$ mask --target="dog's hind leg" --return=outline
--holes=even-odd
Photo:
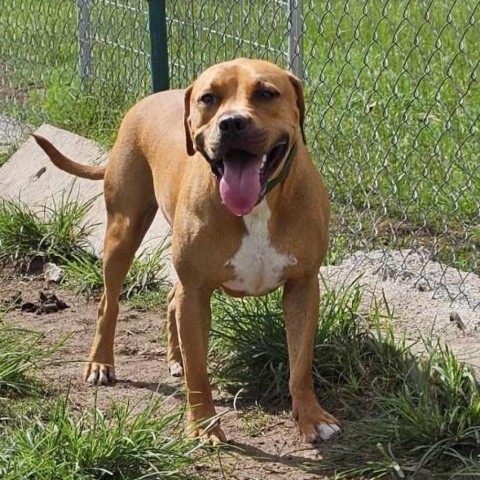
[[[107,228],[105,239],[103,260],[104,282],[104,292],[99,305],[96,332],[84,375],[86,381],[91,384],[107,384],[115,380],[114,361],[114,338],[118,313],[118,303],[124,281],[137,249],[140,244],[154,217],[155,209],[137,218],[134,218],[117,213],[108,215]]]
[[[115,146],[105,180],[105,197],[107,212],[107,225],[104,243],[103,263],[104,283],[104,292],[98,310],[98,317],[96,331],[84,375],[85,380],[91,384],[107,384],[115,380],[114,361],[114,338],[119,308],[118,304],[124,281],[135,254],[157,211],[157,207],[150,170],[141,157],[133,157],[129,158],[120,151],[120,155],[115,155]]]
[[[167,339],[168,343],[167,356],[168,365],[170,374],[175,377],[181,377],[183,374],[183,365],[180,347],[179,344],[178,332],[176,323],[175,306],[175,296],[176,284],[168,294],[167,299],[168,305],[167,328]]]

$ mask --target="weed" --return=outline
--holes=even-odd
[[[336,467],[340,478],[354,478],[361,474],[379,475],[391,474],[398,478],[408,478],[415,474],[422,478],[458,478],[480,472],[479,466],[480,454],[480,388],[471,370],[458,362],[454,355],[445,346],[425,342],[426,353],[420,359],[407,349],[399,353],[403,362],[395,374],[399,380],[393,389],[385,389],[374,384],[380,377],[378,373],[371,379],[373,383],[367,398],[370,405],[369,415],[354,414],[340,443],[329,448],[324,465],[310,465],[313,469],[325,471]],[[388,369],[382,366],[383,372]]]
[[[51,206],[45,206],[37,208],[31,207],[19,200],[0,200],[0,262],[27,262],[36,257],[40,257],[44,260],[56,260],[60,258],[69,258],[85,251],[89,247],[88,236],[96,226],[84,220],[93,203],[94,199],[82,204],[72,198],[72,189],[63,195],[59,202],[53,202]]]
[[[152,291],[165,290],[169,285],[166,268],[166,252],[170,246],[169,239],[166,237],[162,243],[154,249],[144,249],[137,258],[135,258],[128,272],[125,284],[124,295],[125,298],[130,298],[135,295],[145,294]]]
[[[53,405],[47,403],[32,417],[16,417],[13,429],[5,430],[0,437],[0,476],[6,480],[18,480],[33,477],[40,480],[118,478],[127,479],[150,478],[193,478],[184,471],[193,464],[192,453],[198,448],[197,444],[186,441],[178,431],[180,411],[165,413],[161,411],[162,403],[150,400],[148,406],[137,412],[137,405],[114,405],[106,415],[96,408],[93,412],[89,409],[80,414],[73,414],[66,398],[60,397]]]
[[[43,242],[47,235],[48,228],[44,221],[41,220],[36,212],[30,207],[18,201],[10,201],[4,200],[0,205],[0,239],[1,251],[0,256],[2,261],[11,260],[15,260],[35,257],[38,253]]]
[[[74,289],[77,293],[85,295],[88,297],[97,294],[101,291],[103,284],[103,276],[101,260],[97,256],[91,252],[86,252],[80,255],[72,255],[70,260],[64,259],[62,284],[66,286]]]
[[[278,400],[283,404],[288,394],[288,353],[281,300],[281,292],[277,291],[268,296],[236,300],[218,293],[214,297],[212,308],[213,319],[212,338],[212,352],[216,366],[215,373],[224,384],[243,388],[246,395],[251,395],[264,401]],[[338,356],[351,354],[348,342],[360,332],[355,321],[361,298],[360,291],[352,286],[339,294],[329,289],[322,295],[321,318],[316,334],[314,374],[319,383],[336,382],[340,374]]]
[[[39,384],[32,378],[31,374],[43,366],[47,360],[58,348],[60,344],[48,348],[39,344],[43,338],[42,334],[19,329],[15,329],[4,326],[0,326],[0,394],[9,394],[13,392],[23,394],[29,393],[30,394],[38,390]]]
[[[211,350],[215,364],[215,375],[221,383],[237,388],[244,388],[244,395],[260,396],[264,400],[276,398],[282,400],[288,389],[288,356],[280,297],[280,293],[276,292],[266,297],[240,299],[236,301],[219,293],[215,294],[212,303],[212,315]]]
[[[103,283],[102,262],[91,250],[88,237],[96,225],[86,222],[85,218],[95,199],[82,204],[72,199],[70,190],[57,202],[53,201],[52,206],[35,209],[18,200],[3,200],[0,204],[0,261],[5,262],[10,261],[26,263],[39,256],[43,261],[52,260],[63,263],[66,285],[71,286],[80,293],[91,295],[101,290]],[[166,251],[169,247],[169,242],[166,238],[157,248],[144,250],[133,262],[126,279],[122,297],[128,299],[140,295],[145,295],[145,300],[158,303],[168,284],[165,260]],[[159,291],[156,299],[146,296],[148,292]],[[137,307],[141,301],[137,298]]]
[[[168,293],[168,289],[165,285],[165,287],[160,287],[160,290],[147,291],[142,293],[136,294],[127,299],[125,303],[130,308],[134,310],[144,311],[151,310],[165,310],[167,305],[166,299]]]
[[[266,430],[278,420],[277,415],[273,416],[264,411],[261,407],[256,406],[239,413],[243,428],[245,434],[250,437],[255,437],[263,435]]]

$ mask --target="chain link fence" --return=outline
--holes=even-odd
[[[478,307],[480,300],[469,288],[469,278],[480,273],[480,204],[479,141],[480,89],[478,81],[480,33],[480,2],[476,0],[309,0],[240,0],[225,2],[218,0],[166,1],[170,86],[186,87],[206,66],[238,56],[266,58],[294,71],[304,80],[308,108],[306,125],[309,146],[329,188],[333,202],[332,243],[329,261],[335,263],[357,250],[382,258],[383,275],[393,277],[416,275],[420,287]],[[110,144],[119,120],[130,104],[151,91],[149,21],[147,0],[4,0],[0,14],[0,29],[4,35],[0,47],[0,130],[15,138],[26,128],[46,121]],[[398,268],[391,267],[393,258],[401,260]],[[429,265],[435,264],[435,274],[429,273]]]

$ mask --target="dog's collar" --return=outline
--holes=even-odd
[[[268,181],[263,188],[258,202],[259,204],[267,194],[278,185],[287,177],[295,156],[297,148],[296,144],[293,144],[284,163],[283,167],[279,174],[274,178]]]

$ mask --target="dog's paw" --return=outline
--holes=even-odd
[[[323,441],[327,441],[339,435],[341,431],[340,427],[335,423],[322,423],[315,426],[315,430],[316,436],[315,440],[311,443],[318,441],[318,438]]]
[[[87,363],[84,373],[84,378],[86,382],[90,385],[104,385],[113,384],[115,381],[115,370],[113,365],[102,364],[94,362]]]
[[[188,437],[193,438],[197,438],[201,439],[204,443],[215,446],[227,442],[227,438],[225,434],[217,421],[213,425],[204,427],[200,427],[193,425],[189,425],[187,428],[187,433]]]
[[[170,362],[169,363],[169,371],[171,376],[176,377],[182,377],[184,372],[183,373],[183,368],[180,362],[176,361],[172,361]]]
[[[317,405],[317,406],[304,410],[296,416],[299,429],[303,440],[308,443],[314,443],[330,441],[336,437],[341,433],[341,429],[337,420],[333,416],[329,414]]]

